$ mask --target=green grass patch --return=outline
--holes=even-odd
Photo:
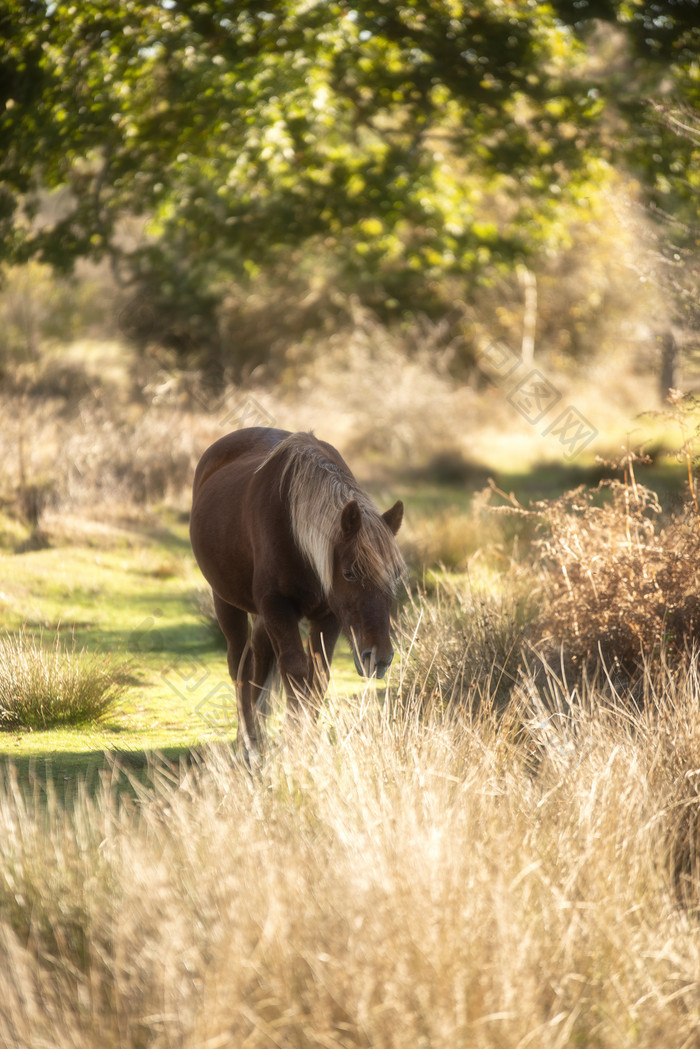
[[[66,726],[27,732],[4,732],[0,738],[0,750],[15,757],[105,750],[144,751],[196,745],[223,734],[206,716],[207,701],[230,690],[224,654],[216,634],[199,609],[203,583],[189,549],[186,522],[166,510],[157,518],[124,525],[87,525],[62,538],[52,535],[50,548],[19,555],[3,554],[0,614],[7,639],[13,640],[24,631],[55,632],[104,662],[128,663],[130,676],[118,705],[105,718],[82,729]],[[226,734],[235,729],[235,717]]]

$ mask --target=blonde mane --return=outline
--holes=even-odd
[[[368,581],[388,592],[394,591],[405,575],[405,565],[391,531],[376,506],[348,472],[331,460],[312,433],[292,433],[275,447],[257,470],[261,470],[271,461],[284,456],[286,460],[280,479],[280,488],[287,482],[293,534],[296,544],[316,573],[325,594],[331,592],[333,581],[333,551],[341,535],[340,526],[341,511],[350,500],[356,500],[362,514],[362,523],[356,538],[356,557],[354,569],[359,579]]]

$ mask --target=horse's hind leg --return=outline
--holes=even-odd
[[[251,683],[253,672],[253,654],[248,635],[248,616],[246,612],[226,603],[214,593],[214,607],[220,627],[227,641],[227,657],[230,676],[236,688],[238,711],[238,722],[237,741],[250,753],[258,751],[259,745]]]
[[[275,668],[276,660],[274,650],[268,633],[263,621],[259,616],[254,619],[251,641],[253,664],[250,684],[252,696],[251,701],[255,709],[265,716],[269,711],[269,694],[272,674]]]

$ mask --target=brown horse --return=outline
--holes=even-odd
[[[229,672],[237,687],[239,719],[238,739],[254,754],[260,742],[255,708],[262,710],[270,677],[278,666],[291,710],[298,710],[300,700],[320,699],[325,691],[334,647],[342,629],[351,642],[358,674],[383,677],[393,657],[390,635],[391,598],[406,570],[394,538],[403,518],[403,505],[400,501],[382,515],[356,481],[338,451],[309,433],[290,433],[277,429],[254,427],[236,431],[215,442],[203,455],[195,472],[190,532],[194,555],[213,592],[216,615],[227,642]],[[298,628],[302,619],[309,621],[308,646],[306,650]],[[254,617],[249,637],[248,613]]]

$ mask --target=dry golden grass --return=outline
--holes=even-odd
[[[513,720],[498,721],[487,709],[459,720],[417,716],[415,690],[383,708],[370,693],[357,703],[334,699],[318,727],[286,732],[255,776],[238,766],[227,752],[212,752],[187,771],[159,773],[137,802],[119,800],[107,778],[96,800],[81,794],[71,810],[25,798],[9,778],[0,805],[0,1043],[17,1047],[145,1046],[218,1047],[482,1047],[595,1045],[604,1049],[696,1046],[700,1021],[700,944],[697,933],[697,770],[700,766],[700,684],[695,663],[658,685],[656,702],[634,717],[601,693],[565,694],[552,676],[544,687],[523,683]]]
[[[424,708],[434,704],[468,709],[493,704],[502,707],[510,701],[512,691],[525,667],[527,655],[531,652],[531,638],[541,613],[541,591],[532,572],[512,564],[508,574],[500,579],[497,589],[466,576],[441,575],[436,579],[429,594],[409,599],[402,608],[398,620],[399,645],[402,653],[401,689],[419,697]]]

